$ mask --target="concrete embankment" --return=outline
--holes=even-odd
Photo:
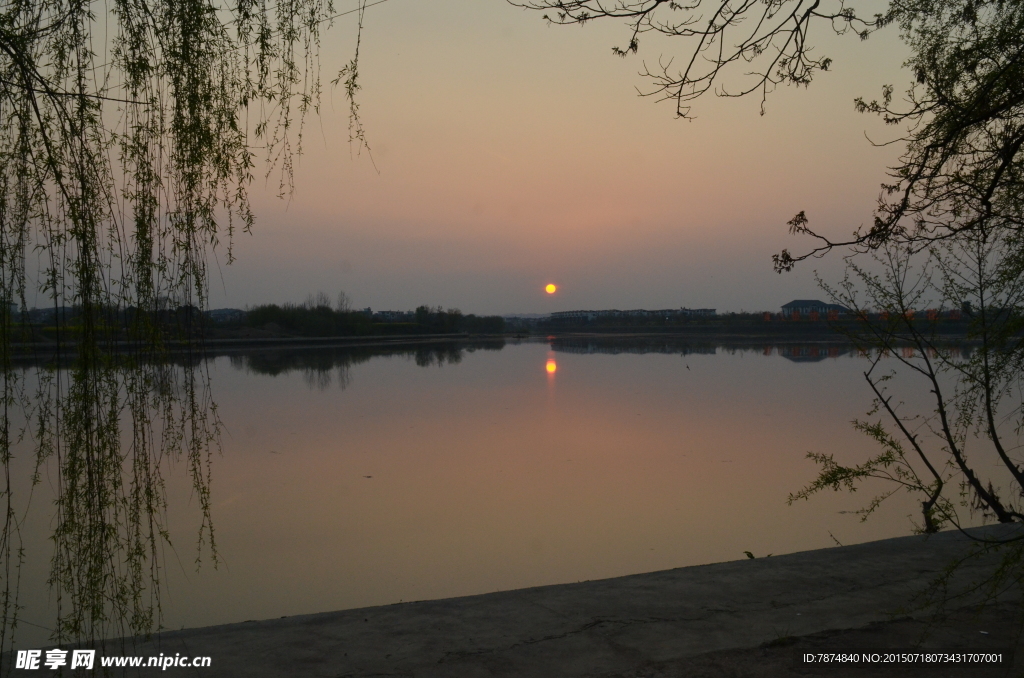
[[[683,568],[598,581],[548,586],[452,599],[417,602],[169,632],[137,644],[130,654],[209,656],[213,662],[209,669],[170,669],[162,675],[273,677],[405,676],[426,677],[541,676],[631,676],[906,675],[1008,675],[1009,656],[997,672],[978,672],[975,667],[917,667],[917,671],[836,673],[837,666],[801,668],[790,659],[801,646],[819,652],[850,649],[842,643],[857,643],[862,649],[907,648],[921,640],[932,649],[1008,650],[1020,643],[1010,619],[1019,608],[1007,601],[980,616],[964,613],[965,599],[951,626],[931,628],[912,607],[914,595],[969,549],[972,541],[956,531],[936,535],[908,537],[765,558]],[[955,577],[959,583],[977,580],[992,569],[993,557],[967,562]],[[991,526],[970,531],[974,537],[1014,534],[1012,526]],[[829,630],[860,629],[852,635]]]

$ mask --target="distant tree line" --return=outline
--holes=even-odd
[[[80,341],[87,321],[102,327],[107,341],[116,342],[130,341],[142,331],[162,340],[180,340],[202,336],[206,319],[201,311],[194,305],[164,306],[155,310],[134,307],[120,308],[110,305],[92,309],[87,315],[80,305],[30,309],[23,312],[7,312],[7,321],[13,339],[20,342],[64,343]]]
[[[277,331],[302,336],[405,335],[428,334],[499,334],[505,331],[505,320],[499,316],[478,316],[474,314],[464,314],[458,309],[421,305],[414,311],[397,312],[389,311],[374,313],[369,309],[352,310],[344,293],[333,306],[325,293],[314,296],[310,296],[303,304],[266,304],[251,308],[238,319],[229,323],[253,328]]]
[[[462,313],[459,309],[422,306],[413,311],[371,313],[370,309],[353,310],[347,296],[342,292],[334,302],[323,292],[309,296],[304,303],[264,304],[245,310],[226,309],[202,312],[195,306],[168,306],[150,312],[134,308],[111,308],[99,314],[110,338],[128,340],[134,327],[143,324],[159,332],[165,340],[180,340],[202,336],[218,337],[219,330],[249,328],[307,337],[442,334],[501,334],[507,329],[501,316],[480,316]],[[47,308],[36,308],[22,312],[8,310],[11,323],[21,329],[14,334],[23,342],[76,342],[81,333],[80,325],[85,317],[81,308],[73,305]]]
[[[351,310],[341,299],[333,308],[326,294],[320,293],[315,298],[311,297],[301,304],[286,303],[282,305],[266,304],[253,307],[241,315],[237,323],[242,326],[276,331],[303,336],[339,336],[372,334],[372,320],[364,313]]]

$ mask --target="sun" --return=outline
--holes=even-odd
[[[546,363],[545,370],[550,374],[554,374],[557,370],[557,365],[554,359],[549,359]]]
[[[557,290],[558,289],[556,285],[552,283],[550,283],[545,286],[545,291],[549,294],[554,294]]]

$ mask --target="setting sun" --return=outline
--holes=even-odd
[[[546,364],[546,371],[550,374],[554,374],[557,370],[557,365],[554,359],[549,359]]]
[[[557,291],[557,287],[554,283],[550,283],[546,285],[545,290],[548,294],[553,294]]]

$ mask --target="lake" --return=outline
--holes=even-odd
[[[868,492],[828,494],[789,506],[786,497],[816,477],[806,452],[825,452],[849,463],[876,452],[872,442],[850,426],[871,407],[871,394],[862,376],[869,362],[846,347],[818,345],[715,346],[657,337],[643,339],[565,339],[242,352],[210,358],[211,378],[223,425],[222,451],[212,460],[212,507],[221,565],[194,567],[198,511],[183,466],[167,472],[172,547],[165,550],[164,626],[181,628],[603,578],[743,558],[746,550],[758,557],[909,534],[916,501],[898,494],[864,524],[852,513],[872,498]],[[22,593],[25,620],[17,647],[42,644],[53,613],[44,582],[47,562],[36,555],[29,562]],[[46,555],[48,519],[26,522],[26,546]],[[46,508],[45,481],[33,508]]]

